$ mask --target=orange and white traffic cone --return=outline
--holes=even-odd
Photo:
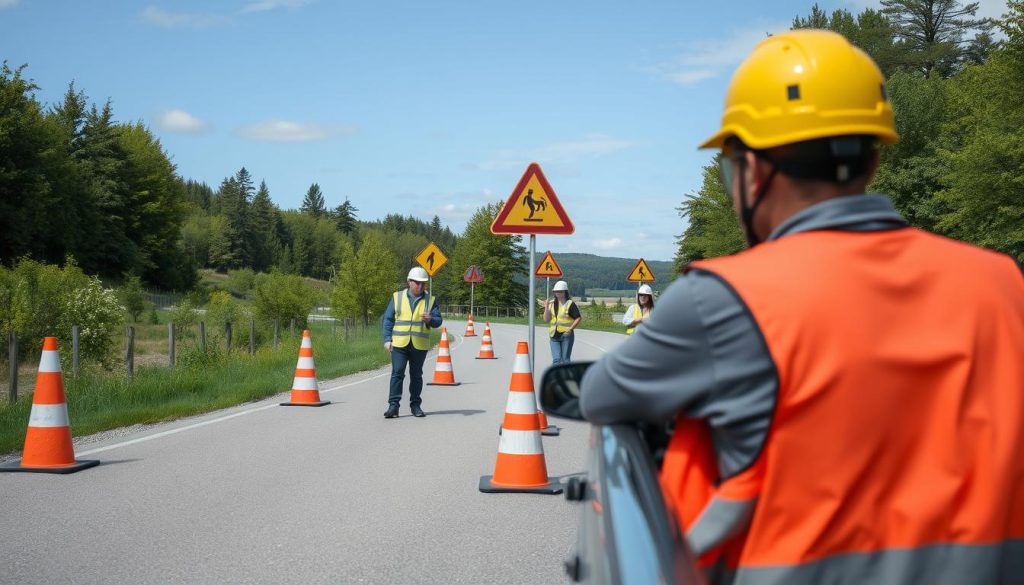
[[[450,348],[448,340],[446,327],[442,327],[440,341],[434,374],[433,381],[426,384],[431,385],[456,386],[461,384],[455,380],[450,353]]]
[[[493,476],[481,476],[479,490],[486,493],[521,492],[549,494],[557,494],[563,492],[563,487],[556,478],[548,477],[534,392],[532,376],[530,372],[527,342],[518,342],[502,429],[498,448],[497,459]]]
[[[45,336],[29,421],[21,460],[0,465],[0,471],[13,471],[67,474],[98,465],[100,460],[75,460],[58,351],[57,338]]]
[[[318,407],[326,405],[331,401],[322,401],[319,394],[310,330],[304,330],[297,363],[294,376],[293,387],[291,391],[290,402],[280,403],[281,406],[301,406]]]
[[[472,337],[476,336],[474,328],[474,323],[472,314],[468,314],[466,333],[465,331],[464,337]]]
[[[481,341],[479,353],[476,359],[497,359],[494,353],[491,338],[489,323],[485,323],[485,327]]]

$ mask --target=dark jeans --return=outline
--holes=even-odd
[[[388,401],[390,405],[398,406],[402,395],[405,370],[408,363],[410,380],[409,389],[409,406],[420,406],[423,383],[423,367],[428,350],[416,350],[411,343],[407,346],[402,348],[393,347],[391,353],[392,371]]]

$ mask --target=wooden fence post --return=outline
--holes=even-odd
[[[344,317],[344,338],[346,343],[350,342],[349,341],[349,325],[350,325],[348,317]]]
[[[200,333],[200,337],[201,351],[205,354],[207,347],[207,343],[205,323],[204,321],[200,321],[199,325]]]
[[[273,324],[273,348],[277,349],[279,345],[279,320],[274,319]]]
[[[295,335],[295,320],[294,318],[290,320],[290,339],[294,341]]]
[[[9,363],[10,371],[9,397],[9,402],[13,403],[17,400],[18,390],[18,379],[17,334],[13,329],[9,333]]]
[[[226,345],[226,350],[229,354],[231,352],[232,342],[232,323],[229,321],[225,323]]]
[[[80,327],[75,324],[72,328],[73,360],[72,361],[72,373],[75,378],[79,377],[80,365]]]
[[[175,362],[175,349],[176,345],[175,340],[176,334],[175,326],[173,322],[168,322],[168,333],[169,355],[169,366],[174,368]]]
[[[134,337],[135,331],[133,326],[128,326],[127,331],[127,348],[126,357],[128,381],[130,384],[133,380],[134,372]]]
[[[249,344],[249,353],[251,356],[255,354],[255,325],[254,320],[250,319]]]

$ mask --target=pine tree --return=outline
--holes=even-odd
[[[301,211],[315,218],[325,215],[326,210],[324,197],[318,184],[312,183],[306,194],[300,210]]]
[[[347,198],[341,205],[337,206],[331,216],[335,221],[341,234],[350,235],[355,231],[357,223],[356,214],[358,210]]]
[[[943,77],[948,77],[960,69],[965,55],[965,46],[974,38],[967,35],[989,32],[993,24],[987,20],[975,18],[980,3],[972,2],[964,5],[956,0],[881,0],[882,10],[895,27],[895,31],[910,64],[929,78],[934,71]]]
[[[688,226],[682,235],[677,238],[678,248],[674,261],[676,271],[688,263],[695,260],[732,254],[741,250],[745,245],[743,235],[735,214],[730,196],[726,192],[720,179],[717,156],[715,161],[703,168],[703,187],[695,194],[689,194],[677,210],[682,218],[688,221]]]
[[[262,181],[253,201],[250,226],[252,258],[252,269],[258,272],[268,271],[274,263],[275,255],[281,244],[277,234],[278,230],[277,224],[281,221],[279,211],[272,202],[265,181]]]

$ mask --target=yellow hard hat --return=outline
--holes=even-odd
[[[751,149],[765,149],[792,143],[835,136],[854,135],[873,135],[887,145],[898,141],[892,106],[887,97],[882,72],[871,58],[841,35],[829,31],[802,29],[775,35],[763,40],[737,69],[728,87],[721,129],[702,144],[700,148],[722,148],[727,139],[736,136]]]

